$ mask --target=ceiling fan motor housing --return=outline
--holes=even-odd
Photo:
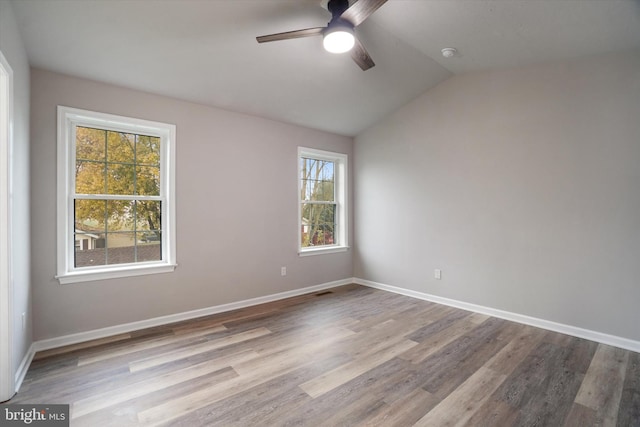
[[[335,19],[340,17],[349,7],[349,0],[330,0],[327,5],[327,9],[331,12],[332,16],[332,21]]]
[[[323,33],[324,36],[336,31],[345,31],[353,35],[354,25],[347,21],[343,19],[341,19],[341,15],[349,8],[349,0],[330,0],[327,5],[328,10],[332,13],[332,18],[325,29]]]

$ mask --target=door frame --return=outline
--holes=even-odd
[[[15,394],[15,373],[13,355],[14,346],[13,337],[13,284],[11,254],[12,231],[11,226],[12,185],[12,152],[13,102],[13,72],[6,58],[0,50],[0,402],[8,400]]]

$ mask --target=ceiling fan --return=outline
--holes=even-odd
[[[364,71],[376,65],[364,47],[355,36],[354,29],[363,22],[374,12],[388,0],[359,0],[349,7],[349,0],[328,0],[327,8],[332,15],[331,20],[326,27],[317,27],[261,36],[256,38],[259,43],[323,35],[323,44],[326,50],[333,53],[343,53],[349,51],[353,60]]]

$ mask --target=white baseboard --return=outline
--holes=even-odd
[[[36,352],[34,343],[32,343],[27,352],[23,358],[20,365],[17,370],[15,376],[15,391],[17,392],[20,388],[29,368],[34,356]]]
[[[594,331],[515,313],[442,297],[416,291],[379,283],[354,277],[353,283],[362,285],[436,303],[450,306],[507,320],[540,328],[573,336],[613,346],[640,353],[640,342],[625,338]]]
[[[350,278],[294,290],[240,301],[201,309],[164,316],[83,332],[37,341],[32,344],[33,352],[41,351],[116,335],[177,322],[229,311],[315,292],[348,284],[354,281]]]

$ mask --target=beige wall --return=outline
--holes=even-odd
[[[0,49],[11,67],[13,72],[13,129],[12,160],[12,184],[13,188],[11,213],[11,231],[13,235],[11,253],[11,272],[13,280],[13,311],[12,315],[13,331],[13,369],[18,369],[32,342],[29,242],[29,106],[29,67],[26,53],[18,32],[10,1],[0,0]],[[23,329],[22,314],[25,313],[26,325]]]
[[[351,277],[356,277],[633,339],[639,341],[640,262],[640,162],[640,54],[633,52],[525,68],[457,76],[443,83],[357,137],[354,151],[348,138],[40,70],[32,70],[32,202],[34,339],[44,339],[237,301]],[[55,120],[57,104],[177,124],[178,269],[174,273],[60,286],[55,280]],[[298,258],[296,251],[296,149],[298,145],[347,153],[355,163],[353,181],[357,252]],[[443,280],[432,279],[435,267],[443,270]],[[280,266],[287,266],[288,277],[280,277]]]
[[[640,88],[640,51],[540,66],[459,76],[449,79],[355,138],[355,216],[357,249],[354,260],[356,277],[633,339],[640,340]],[[435,268],[442,269],[442,280],[433,280]]]
[[[32,179],[33,287],[35,340],[39,340],[248,299],[352,277],[352,252],[305,257],[297,256],[297,149],[299,145],[344,153],[352,157],[352,139],[295,126],[71,77],[33,68],[31,81]],[[177,128],[177,268],[174,273],[65,285],[61,285],[53,278],[56,271],[56,217],[55,206],[56,174],[56,105],[61,105],[176,124]],[[287,277],[280,277],[280,266],[287,266]]]

